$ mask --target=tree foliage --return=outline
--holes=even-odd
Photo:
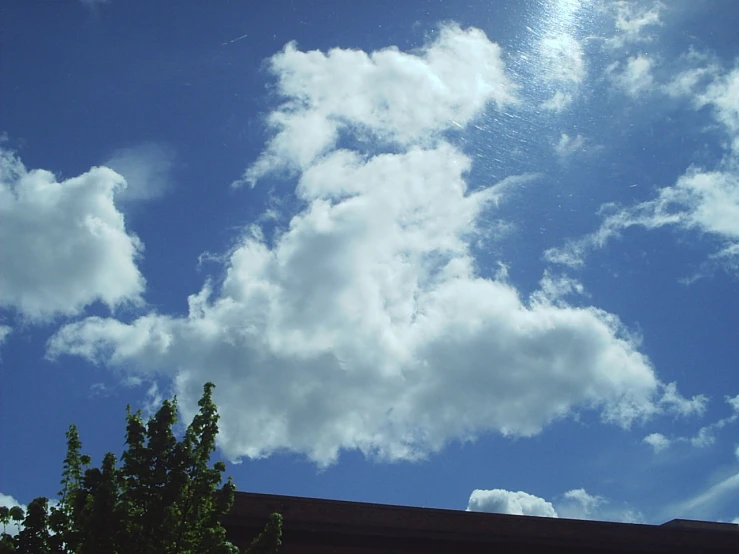
[[[177,421],[177,400],[165,400],[158,411],[145,423],[140,412],[127,409],[125,446],[120,462],[112,452],[105,455],[99,467],[91,467],[91,458],[81,453],[82,447],[77,428],[72,424],[66,434],[67,452],[64,462],[58,504],[51,506],[47,498],[37,498],[30,503],[25,512],[19,507],[0,507],[0,523],[4,527],[0,536],[0,553],[39,554],[55,553],[74,554],[232,554],[240,551],[226,540],[226,533],[220,522],[233,505],[235,487],[230,477],[221,485],[225,464],[220,461],[210,465],[210,458],[215,449],[219,417],[212,396],[213,383],[205,383],[198,412],[180,440],[174,435],[173,427]],[[263,531],[246,551],[252,554],[274,554],[281,544],[282,517],[274,513]],[[13,522],[22,524],[20,532],[15,537],[6,532],[6,526]]]

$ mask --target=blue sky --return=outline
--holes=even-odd
[[[13,2],[3,7],[0,124],[0,499],[7,505],[56,494],[64,451],[64,430],[74,421],[92,458],[122,450],[125,405],[147,409],[176,393],[186,422],[205,381],[212,381],[222,417],[218,451],[240,490],[457,509],[656,523],[677,517],[731,521],[739,517],[739,361],[737,271],[739,264],[739,57],[735,35],[739,10],[732,2],[566,0],[511,2],[184,2],[60,1]]]

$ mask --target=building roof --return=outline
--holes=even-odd
[[[662,526],[520,516],[351,502],[321,499],[236,492],[235,504],[224,522],[230,540],[240,546],[246,546],[263,527],[271,513],[279,511],[284,517],[283,554],[344,553],[466,553],[545,553],[589,554],[622,552],[658,554],[739,552],[739,526],[731,524],[716,524],[677,519]]]

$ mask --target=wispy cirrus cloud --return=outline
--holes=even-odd
[[[621,0],[614,2],[607,2],[604,8],[613,14],[616,33],[606,40],[607,47],[618,49],[630,45],[653,41],[659,27],[663,25],[662,15],[666,7],[664,2],[660,1]]]
[[[715,81],[717,76],[721,74],[721,65],[713,55],[692,48],[679,57],[679,62],[682,67],[670,77],[668,81],[662,84],[662,92],[674,98],[687,98],[693,101],[695,107],[700,108],[704,105],[699,95],[711,83]]]
[[[734,473],[713,484],[698,494],[669,506],[664,510],[665,518],[677,517],[707,520],[715,519],[722,509],[736,494],[739,489],[739,473]]]
[[[11,327],[7,325],[0,325],[0,346],[1,346],[12,331],[12,327]]]
[[[555,111],[561,111],[571,103],[578,93],[580,87],[587,77],[587,71],[583,46],[577,39],[567,32],[560,32],[547,34],[539,41],[538,52],[537,71],[540,73],[542,80],[555,89],[553,96],[542,104],[543,108]]]
[[[78,1],[87,7],[93,9],[97,8],[99,6],[106,4],[110,2],[110,0],[80,0]]]
[[[615,62],[606,69],[606,73],[616,87],[624,92],[633,98],[655,91],[656,87],[655,81],[653,75],[654,60],[649,56],[645,54],[640,54],[628,58],[625,62]]]
[[[566,133],[562,133],[558,142],[554,146],[555,151],[560,158],[565,159],[580,151],[582,151],[586,142],[585,138],[579,134],[573,137]]]
[[[601,213],[606,214],[598,230],[581,238],[570,241],[563,246],[545,251],[545,257],[548,261],[573,267],[583,267],[588,252],[605,247],[609,241],[620,236],[623,231],[635,227],[651,230],[666,227],[673,227],[713,235],[724,241],[724,246],[718,255],[733,257],[739,237],[739,174],[729,167],[723,170],[708,171],[693,167],[678,179],[675,185],[660,189],[655,199],[643,202],[630,207],[620,208],[612,204],[601,207]]]
[[[725,128],[733,155],[739,156],[739,67],[725,74],[719,75],[704,90],[695,97],[697,109],[708,107],[712,109],[715,119]],[[735,170],[739,173],[739,162],[735,161]],[[706,70],[710,72],[710,65]]]
[[[561,112],[567,108],[571,104],[574,99],[574,94],[565,92],[558,90],[547,100],[541,104],[541,108],[554,112]]]
[[[13,331],[12,327],[8,325],[4,325],[0,324],[0,357],[1,353],[2,347],[5,343],[10,335]]]
[[[174,185],[172,174],[176,160],[176,154],[172,147],[164,143],[152,141],[146,141],[139,144],[115,150],[111,155],[102,165],[112,169],[125,178],[126,186],[116,190],[116,201],[124,203],[156,199],[161,197],[171,190]]]

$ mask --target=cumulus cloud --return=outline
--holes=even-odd
[[[12,152],[0,149],[0,245],[0,307],[15,309],[28,320],[42,320],[59,315],[76,315],[94,301],[100,301],[112,308],[123,303],[140,301],[145,282],[136,265],[136,260],[144,248],[138,238],[126,230],[124,218],[115,206],[114,195],[127,184],[122,176],[107,168],[94,168],[80,176],[60,181],[47,170],[28,170]]]
[[[541,498],[522,491],[514,492],[501,489],[485,490],[476,489],[471,493],[467,507],[467,511],[521,515],[558,518],[558,514],[551,503]]]
[[[653,448],[655,453],[661,452],[669,447],[671,443],[670,439],[664,435],[660,433],[652,433],[643,438],[643,442],[647,444]]]
[[[557,501],[553,503],[542,498],[522,491],[513,492],[502,489],[485,490],[477,489],[472,492],[468,502],[467,511],[559,518],[600,520],[626,522],[643,522],[643,515],[626,505],[616,506],[603,497],[589,494],[584,488],[567,491]]]
[[[454,25],[441,28],[438,38],[415,54],[402,52],[393,47],[368,53],[362,51],[336,48],[326,53],[318,51],[302,52],[293,42],[269,61],[270,70],[277,80],[277,93],[286,101],[267,118],[267,125],[274,135],[257,161],[236,184],[252,183],[274,170],[301,170],[306,168],[320,155],[333,148],[342,131],[354,132],[356,138],[373,138],[406,146],[427,141],[440,131],[466,125],[490,103],[500,106],[516,102],[516,86],[507,75],[499,46],[488,39],[482,31],[472,28],[463,30]]]
[[[606,503],[605,499],[599,496],[590,495],[584,488],[567,491],[564,495],[565,504],[567,505],[566,513],[566,517],[581,519],[590,518],[595,514],[596,510]]]
[[[215,398],[222,416],[219,444],[228,458],[260,458],[285,449],[300,452],[322,466],[335,462],[341,450],[355,450],[383,460],[418,459],[437,451],[451,440],[469,440],[491,430],[507,436],[530,436],[576,409],[595,409],[605,420],[625,427],[661,411],[681,412],[675,402],[660,400],[666,390],[636,341],[613,315],[592,307],[573,307],[564,302],[561,282],[526,299],[501,275],[480,276],[469,245],[485,236],[479,218],[499,218],[498,206],[512,185],[532,177],[509,178],[496,185],[469,190],[466,179],[472,160],[440,135],[427,144],[419,140],[423,133],[472,122],[491,100],[500,104],[511,101],[510,86],[499,62],[499,50],[478,31],[448,27],[418,56],[387,49],[372,54],[340,50],[302,53],[290,46],[271,61],[286,102],[274,111],[282,122],[312,118],[323,129],[350,123],[343,131],[362,142],[368,133],[395,140],[388,153],[337,148],[329,141],[305,157],[304,140],[286,123],[247,174],[254,179],[268,171],[298,171],[295,192],[304,207],[270,237],[257,225],[250,226],[224,260],[224,275],[189,297],[189,315],[180,318],[153,312],[127,323],[111,318],[89,318],[63,326],[48,343],[49,357],[71,354],[150,375],[160,371],[172,379],[186,419],[192,416],[204,380],[216,382]],[[349,59],[359,64],[356,84],[344,70]]]
[[[653,72],[654,62],[647,54],[640,54],[628,58],[625,63],[616,62],[607,68],[606,73],[615,86],[630,96],[634,98],[646,93],[653,92],[656,88]]]
[[[295,217],[272,248],[254,231],[231,253],[223,286],[216,292],[208,285],[190,299],[190,315],[184,319],[151,314],[127,324],[111,319],[92,318],[63,327],[50,343],[50,354],[73,353],[114,365],[134,361],[148,371],[161,367],[176,368],[178,396],[194,401],[205,378],[224,384],[216,394],[223,416],[222,446],[230,456],[263,456],[281,448],[294,448],[322,464],[334,461],[340,448],[358,449],[390,459],[413,458],[438,449],[449,439],[471,437],[487,429],[523,436],[537,433],[550,420],[566,415],[574,406],[602,406],[604,418],[625,425],[655,410],[652,397],[659,385],[649,363],[623,334],[616,318],[592,308],[582,309],[536,303],[527,308],[510,285],[476,276],[463,237],[474,230],[474,220],[490,195],[488,190],[466,194],[461,176],[469,162],[449,145],[430,151],[414,150],[402,155],[383,155],[364,162],[348,152],[337,152],[306,172],[297,189],[311,206]]]
[[[116,150],[103,165],[112,169],[125,178],[127,186],[116,190],[116,201],[128,202],[154,199],[162,196],[173,187],[172,175],[175,159],[174,150],[166,144],[153,142],[146,142],[137,145]]]

